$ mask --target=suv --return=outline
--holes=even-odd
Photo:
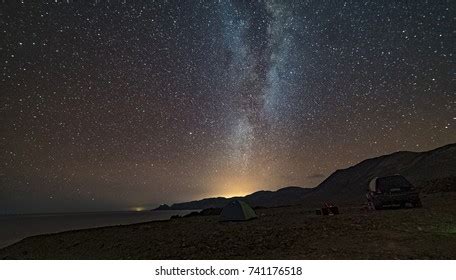
[[[404,177],[400,175],[393,175],[391,176],[381,177],[372,179],[369,184],[369,190],[367,194],[368,205],[370,209],[374,209],[378,210],[383,208],[385,206],[396,206],[405,207],[409,203],[413,207],[421,207],[422,205],[419,196],[419,194],[411,183]]]

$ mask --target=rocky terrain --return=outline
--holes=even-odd
[[[236,222],[220,223],[217,216],[193,216],[185,218],[175,218],[168,221],[154,222],[132,225],[100,228],[29,237],[18,243],[0,250],[0,259],[456,259],[456,193],[447,192],[423,195],[423,208],[415,209],[394,209],[378,211],[368,211],[361,205],[347,205],[341,208],[341,214],[334,216],[317,216],[312,209],[302,206],[297,206],[263,209],[257,209],[258,219],[245,222]]]

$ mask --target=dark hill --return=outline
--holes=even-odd
[[[197,209],[220,208],[226,205],[229,201],[241,199],[253,206],[270,207],[297,204],[312,190],[308,188],[294,187],[287,187],[274,191],[259,191],[243,197],[236,197],[226,198],[222,197],[210,198],[195,201],[179,203],[174,204],[165,210],[182,210]],[[161,206],[155,210],[163,210]]]
[[[243,197],[223,198],[224,197],[210,198],[188,202],[174,204],[167,209],[179,210],[186,209],[201,209],[222,207],[232,200],[241,199],[253,206],[271,207],[298,204],[302,204],[314,207],[321,205],[325,200],[341,204],[351,203],[359,204],[364,203],[368,183],[372,178],[396,174],[402,174],[423,192],[429,193],[447,191],[455,191],[456,175],[456,144],[451,144],[430,151],[422,152],[413,152],[403,151],[365,160],[351,167],[336,171],[315,188],[287,187],[274,191],[259,191]]]
[[[344,169],[336,171],[313,190],[302,202],[309,205],[320,204],[324,201],[332,201],[338,203],[363,203],[368,183],[372,178],[396,174],[401,174],[421,190],[428,192],[433,192],[433,189],[441,189],[443,184],[447,185],[449,181],[455,181],[452,178],[456,177],[456,144],[450,144],[430,151],[422,152],[399,152],[370,159],[365,160],[354,166]]]

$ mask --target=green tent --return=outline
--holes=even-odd
[[[252,219],[257,218],[257,216],[254,210],[246,203],[242,201],[236,200],[229,203],[223,208],[221,213],[220,216],[220,221],[244,221]]]

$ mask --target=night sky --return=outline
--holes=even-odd
[[[347,167],[367,158],[402,150],[424,151],[456,141],[455,25],[456,5],[451,1],[144,1],[61,1],[42,5],[26,1],[3,1],[0,5],[0,57],[1,77],[0,92],[0,213],[123,210],[215,196],[242,195],[262,189],[272,190],[289,185],[313,187],[337,169]]]

